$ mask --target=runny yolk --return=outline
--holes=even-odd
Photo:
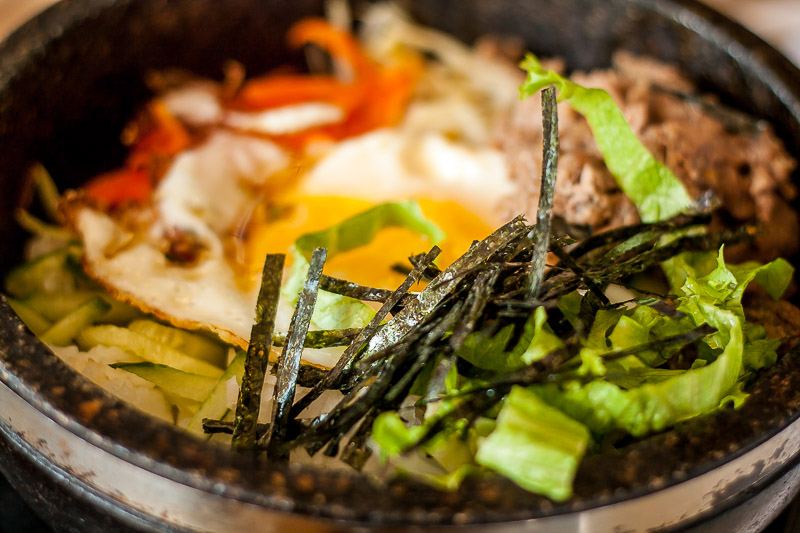
[[[294,199],[284,213],[280,207],[270,216],[268,207],[261,207],[253,214],[245,242],[245,261],[251,278],[256,279],[260,273],[266,253],[286,253],[297,238],[307,233],[323,230],[373,206],[372,202],[350,198],[323,196],[308,196]],[[405,228],[391,227],[379,231],[374,240],[367,245],[329,257],[323,270],[326,274],[365,285],[395,290],[406,277],[391,267],[398,264],[410,269],[411,265],[408,259],[410,255],[428,252],[434,243],[428,238]],[[418,199],[425,216],[439,226],[448,237],[437,245],[443,250],[435,264],[444,269],[466,251],[474,240],[479,240],[491,233],[491,227],[479,217],[455,202]]]

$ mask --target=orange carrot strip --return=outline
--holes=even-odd
[[[110,208],[115,208],[127,203],[143,203],[150,197],[152,186],[149,173],[143,169],[138,170],[123,168],[100,175],[88,182],[83,188],[90,197],[101,202]]]
[[[343,62],[353,70],[354,81],[375,73],[375,66],[372,60],[367,56],[358,42],[350,33],[340,30],[322,18],[307,18],[296,23],[288,32],[287,39],[290,46],[299,48],[306,44],[313,43],[328,51],[331,56],[337,61]]]
[[[246,83],[234,100],[229,103],[229,107],[242,110],[259,110],[312,101],[328,102],[341,108],[346,112],[351,111],[358,103],[361,91],[357,90],[353,85],[343,83],[330,76],[286,75],[277,76],[273,75],[252,80]]]
[[[146,168],[153,169],[158,162],[176,155],[191,145],[191,137],[181,122],[172,115],[162,103],[155,101],[148,106],[146,116],[142,121],[142,132],[134,141],[134,146],[125,164],[130,168]]]

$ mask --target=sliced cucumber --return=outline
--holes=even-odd
[[[174,423],[179,427],[185,428],[199,408],[201,402],[182,397],[168,392],[169,391],[162,390],[167,402],[173,405],[175,417]]]
[[[102,325],[85,329],[77,338],[78,345],[84,350],[98,345],[115,346],[128,351],[150,362],[164,365],[191,373],[194,373],[215,378],[219,377],[223,371],[207,362],[193,358],[171,347],[153,341],[144,336],[125,328],[111,325]]]
[[[143,313],[134,307],[119,301],[104,293],[88,290],[78,290],[71,292],[63,292],[51,293],[38,291],[25,300],[25,303],[44,317],[52,321],[59,320],[93,297],[100,296],[111,306],[107,314],[102,317],[104,323],[124,324],[136,318],[143,316]]]
[[[66,292],[74,290],[76,286],[76,278],[66,264],[68,255],[75,253],[73,245],[48,253],[15,268],[10,272],[5,281],[5,288],[7,293],[17,298],[24,298],[38,291],[61,291]]]
[[[64,223],[63,216],[59,210],[59,203],[60,195],[57,187],[52,177],[43,165],[39,163],[35,163],[29,170],[29,177],[33,182],[36,188],[42,208],[52,221],[60,223]]]
[[[218,341],[199,333],[195,333],[169,326],[163,325],[151,320],[141,319],[128,324],[129,329],[154,341],[171,347],[193,357],[210,363],[221,368],[225,366],[226,355],[228,350],[227,346]]]
[[[228,410],[227,399],[227,385],[231,378],[235,378],[237,383],[241,384],[241,380],[244,373],[244,364],[246,352],[239,351],[228,366],[224,373],[220,376],[213,389],[206,399],[203,402],[187,426],[187,430],[200,434],[204,434],[202,424],[203,418],[217,419],[221,418]]]
[[[8,303],[26,325],[35,335],[40,336],[52,327],[52,323],[31,307],[25,303],[11,298],[7,298]]]
[[[118,363],[110,365],[114,368],[122,369],[137,375],[157,386],[167,393],[199,402],[205,400],[215,386],[217,379],[197,374],[189,373],[166,366],[147,362],[142,363]]]
[[[135,319],[143,317],[144,313],[139,309],[129,304],[120,301],[107,294],[100,294],[111,306],[111,310],[102,318],[102,323],[117,325],[124,325]]]
[[[64,227],[47,223],[32,215],[27,211],[23,209],[17,209],[14,214],[15,219],[20,226],[31,234],[42,237],[46,237],[65,242],[75,238],[74,234]]]
[[[95,296],[80,306],[74,311],[57,322],[52,327],[42,334],[40,338],[44,342],[60,346],[64,346],[68,345],[85,329],[91,325],[109,311],[111,307],[102,297]]]

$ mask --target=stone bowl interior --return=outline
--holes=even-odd
[[[356,474],[290,467],[244,456],[199,440],[155,420],[108,395],[65,366],[24,328],[4,301],[0,299],[0,380],[40,411],[96,446],[154,473],[200,489],[271,508],[340,519],[386,523],[448,524],[455,516],[477,522],[505,521],[566,513],[637,497],[705,472],[763,442],[797,418],[800,401],[800,367],[794,358],[785,359],[759,381],[751,400],[741,411],[723,410],[711,417],[689,423],[690,430],[656,435],[610,457],[586,460],[577,477],[575,499],[561,505],[529,494],[500,478],[469,480],[459,492],[444,493],[408,480],[398,480],[379,490]],[[119,163],[125,157],[118,137],[126,120],[149,96],[143,80],[150,69],[178,67],[219,79],[225,60],[237,59],[252,75],[302,58],[286,53],[283,37],[292,22],[305,15],[322,13],[321,0],[147,0],[63,0],[12,35],[0,48],[0,222],[0,273],[18,263],[26,236],[13,223],[13,210],[26,192],[25,171],[33,161],[43,162],[63,190]],[[607,66],[614,51],[622,48],[679,64],[705,90],[717,92],[723,101],[771,122],[793,156],[800,158],[800,75],[794,66],[755,36],[711,10],[689,0],[442,0],[404,2],[417,21],[442,28],[468,42],[485,33],[520,36],[536,54],[563,56],[571,70]]]

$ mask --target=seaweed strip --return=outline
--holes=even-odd
[[[206,434],[233,434],[234,430],[234,422],[223,421],[209,418],[204,418],[202,422],[203,429]],[[261,436],[267,432],[269,425],[258,423],[256,431],[258,436]]]
[[[603,265],[595,264],[586,269],[585,276],[589,276],[597,283],[616,283],[623,278],[643,272],[659,265],[665,260],[685,251],[704,251],[717,250],[722,244],[741,242],[751,239],[755,234],[755,226],[744,226],[733,231],[726,230],[721,232],[699,235],[682,236],[668,243],[641,252],[631,259],[610,265]],[[549,301],[580,288],[583,282],[573,271],[562,271],[542,283],[542,301]]]
[[[352,467],[356,470],[360,471],[373,453],[367,446],[367,442],[371,434],[373,424],[375,420],[380,412],[377,408],[371,408],[359,423],[354,433],[345,445],[341,455],[341,460]]]
[[[469,334],[473,332],[477,322],[484,310],[488,302],[488,298],[492,288],[499,278],[500,272],[500,268],[494,268],[480,273],[472,285],[472,289],[465,299],[465,303],[468,310],[463,317],[465,317],[454,330],[448,341],[450,346],[454,351],[458,351],[461,347]]]
[[[563,250],[562,246],[553,246],[550,248],[563,264],[565,268],[573,272],[576,276],[580,277],[581,280],[602,305],[607,305],[609,301],[603,290],[591,277],[587,276],[583,267],[577,264],[571,256]]]
[[[269,431],[258,440],[259,447],[267,449],[268,454],[274,458],[278,455],[277,444],[283,441],[286,436],[291,406],[294,400],[297,380],[303,348],[318,294],[320,278],[327,255],[327,249],[317,247],[312,253],[306,280],[302,291],[299,296],[290,324],[286,342],[278,362],[277,381],[274,389],[271,419]]]
[[[347,329],[322,330],[308,331],[303,346],[306,348],[322,348],[349,345],[362,329],[359,328],[351,328]],[[278,347],[282,347],[286,344],[287,333],[280,332],[273,335],[273,346]],[[323,290],[321,286],[319,290]]]
[[[567,379],[571,380],[580,379],[579,377],[568,373],[577,370],[582,364],[566,354],[567,350],[559,349],[548,354],[544,359],[537,361],[526,367],[496,378],[479,386],[460,392],[454,396],[466,396],[505,386],[517,385],[526,386]],[[707,336],[718,331],[711,326],[704,324],[685,333],[673,335],[659,340],[634,346],[626,349],[609,352],[599,356],[605,361],[610,361],[652,350],[656,351],[675,344],[682,344],[687,345],[698,341]],[[569,357],[570,361],[565,361],[565,357]]]
[[[425,336],[421,345],[415,350],[416,356],[411,366],[389,390],[384,397],[386,402],[400,401],[409,393],[415,379],[426,363],[435,355],[436,349],[435,345],[436,341],[444,337],[449,330],[462,318],[462,311],[464,307],[464,301],[459,301],[453,307]]]
[[[692,236],[683,236],[663,245],[641,253],[637,256],[625,262],[613,265],[603,274],[603,279],[610,281],[643,272],[684,251],[705,251],[718,250],[721,244],[742,242],[754,238],[756,231],[756,227],[747,225],[732,231],[723,231],[716,233]]]
[[[446,391],[446,379],[452,367],[456,362],[456,357],[454,354],[440,359],[429,382],[423,401],[433,401],[437,399]]]
[[[557,171],[559,138],[558,137],[558,120],[555,87],[551,85],[542,91],[543,125],[543,153],[542,172],[536,224],[532,236],[533,244],[528,297],[533,300],[537,299],[540,293],[549,243],[554,191]]]
[[[654,223],[642,223],[619,227],[594,235],[577,244],[569,253],[577,260],[595,249],[621,242],[636,236],[645,231],[649,230],[662,233],[710,223],[710,214],[705,212],[690,214],[680,214],[668,220]]]
[[[626,349],[609,352],[600,356],[605,361],[611,361],[632,355],[636,355],[645,351],[656,351],[674,344],[690,344],[696,342],[709,335],[715,333],[717,329],[707,324],[703,324],[685,333],[669,336],[665,338],[631,347]],[[580,364],[572,363],[567,363],[559,372],[569,371],[580,366]]]
[[[322,379],[329,369],[315,366],[311,364],[305,364],[301,359],[301,364],[298,371],[297,381],[297,385],[306,388],[313,388],[314,385]],[[270,370],[270,375],[277,375],[278,365],[273,365]]]
[[[298,401],[292,409],[292,416],[296,416],[312,403],[324,390],[335,387],[346,368],[350,366],[364,343],[368,340],[369,336],[380,330],[378,328],[383,320],[419,278],[425,267],[421,265],[412,271],[401,285],[385,302],[370,322],[358,335],[343,353],[335,366],[302,398]],[[428,264],[436,258],[441,251],[438,246],[434,246],[426,256]]]
[[[505,247],[515,238],[526,231],[527,227],[522,217],[518,216],[481,241],[475,244],[464,254],[438,276],[418,295],[416,300],[405,307],[388,323],[369,340],[367,352],[374,353],[398,341],[416,325],[437,305],[452,291],[456,282],[464,276],[466,272],[478,266],[495,253]]]
[[[261,395],[269,353],[271,347],[279,298],[285,255],[281,254],[268,254],[265,259],[261,284],[255,311],[256,319],[251,331],[251,337],[245,360],[244,371],[237,404],[232,442],[232,448],[243,450],[255,450],[256,440],[256,428],[261,402]]]
[[[422,275],[422,279],[426,281],[430,281],[437,277],[442,272],[440,268],[434,264],[428,264],[425,268]],[[425,259],[426,254],[422,253],[413,255],[408,258],[413,267],[418,267]]]
[[[413,445],[403,451],[403,453],[409,452],[422,446],[431,440],[435,435],[444,430],[450,425],[452,421],[464,418],[481,416],[504,398],[511,391],[511,385],[502,385],[497,387],[475,391],[476,393],[468,397],[452,410],[441,415],[434,415],[433,421],[426,430]]]
[[[323,275],[320,281],[320,289],[329,292],[356,299],[363,301],[378,302],[382,303],[389,299],[393,293],[393,291],[385,289],[370,287],[326,275]],[[401,307],[406,305],[417,297],[412,294],[405,294],[397,305]],[[404,275],[408,275],[407,271]]]
[[[385,348],[387,355],[379,366],[375,366],[375,375],[363,375],[361,383],[369,382],[364,387],[352,389],[329,413],[315,418],[309,427],[294,440],[284,444],[284,450],[300,445],[306,445],[310,455],[322,448],[327,441],[338,436],[364,416],[372,407],[386,398],[386,394],[392,386],[394,377],[406,374],[414,363],[408,364],[410,359],[415,360],[417,356],[416,345],[430,334],[431,330],[436,328],[439,313],[431,313],[425,317],[424,321],[415,328],[414,335],[410,335],[399,342]]]

